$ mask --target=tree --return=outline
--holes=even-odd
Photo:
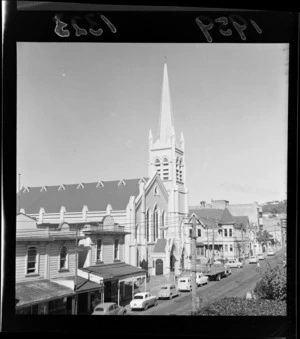
[[[265,245],[269,242],[273,240],[273,235],[271,234],[266,230],[262,231],[261,230],[257,232],[257,240],[260,244],[264,244]]]
[[[264,269],[260,271],[261,278],[255,287],[254,291],[258,296],[258,297],[262,299],[277,300],[286,300],[287,295],[286,290],[286,268],[279,265],[272,267],[269,265]]]

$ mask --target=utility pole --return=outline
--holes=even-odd
[[[212,242],[212,250],[213,248],[212,257],[212,264],[214,264],[214,239],[215,231],[214,233],[215,222],[213,222],[213,227]]]
[[[207,226],[207,248],[208,260],[210,258],[209,249],[209,238],[208,225]],[[210,267],[208,264],[208,271]]]
[[[244,242],[243,231],[243,227],[241,228],[242,236],[242,240],[243,254],[243,264],[245,264],[245,247]]]
[[[78,249],[78,225],[76,225],[76,235],[75,252],[75,268],[74,285],[74,292],[75,296],[74,301],[74,307],[73,314],[77,315],[77,281],[77,271],[78,261],[77,257]]]
[[[194,215],[192,218],[192,231],[191,238],[192,250],[193,262],[194,266],[192,269],[192,312],[196,312],[197,308],[197,293],[196,274],[196,219]]]

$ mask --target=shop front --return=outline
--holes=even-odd
[[[129,299],[131,300],[136,290],[142,289],[146,291],[146,271],[142,269],[128,264],[122,263],[113,263],[111,264],[105,264],[92,266],[85,268],[81,268],[78,273],[83,277],[88,277],[94,281],[102,282],[103,286],[102,290],[101,299],[100,297],[101,302],[114,302],[118,304],[123,301]]]

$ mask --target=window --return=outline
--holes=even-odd
[[[182,158],[180,159],[179,168],[179,181],[182,182],[183,181],[182,178],[183,180],[182,175],[182,171],[183,173],[182,169],[183,165],[182,164]]]
[[[97,255],[96,259],[97,261],[101,261],[102,259],[102,239],[98,239],[97,242],[97,252],[96,256]]]
[[[66,270],[68,268],[67,265],[67,249],[64,245],[61,249],[60,254],[60,270]]]
[[[161,174],[160,161],[161,160],[157,159],[155,161],[156,172],[157,170],[158,175],[160,175]]]
[[[198,247],[196,248],[197,250],[197,256],[204,256],[204,247]]]
[[[229,229],[229,236],[232,237],[232,229]]]
[[[225,248],[225,252],[228,252],[228,245],[226,243]]]
[[[164,158],[163,161],[163,180],[168,180],[169,178],[169,162],[167,158]]]
[[[179,166],[179,159],[177,156],[176,163],[176,179],[178,182],[180,177],[179,174],[179,169],[180,171]]]
[[[230,244],[230,249],[231,253],[233,250],[233,246],[234,245]]]
[[[224,236],[227,237],[227,229],[224,229]]]
[[[146,215],[146,240],[149,241],[149,234],[150,218],[150,211],[148,208]]]
[[[114,259],[118,259],[119,253],[119,240],[117,239],[115,239],[114,246]]]
[[[153,229],[152,236],[152,240],[155,241],[158,236],[158,223],[159,219],[157,207],[156,206],[153,214],[153,226],[152,224]]]
[[[198,237],[201,237],[201,229],[196,230],[198,231]]]
[[[193,230],[191,229],[189,229],[189,236],[192,237],[193,235]]]
[[[38,273],[38,264],[37,266],[38,257],[37,248],[35,247],[30,247],[28,248],[27,257],[27,274],[31,274]]]

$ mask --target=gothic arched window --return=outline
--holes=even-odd
[[[161,217],[161,226],[164,227],[165,225],[165,211],[163,211]],[[161,237],[163,240],[164,236],[164,230],[161,230]]]
[[[161,176],[161,164],[159,159],[157,158],[156,158],[154,163],[155,165],[156,170],[159,176],[160,174]]]
[[[149,234],[150,218],[150,210],[148,209],[146,213],[146,240],[149,241]]]
[[[158,212],[157,205],[154,210],[153,217],[153,229],[152,238],[154,242],[158,236],[158,225],[159,221],[158,216]]]
[[[176,181],[179,181],[180,176],[179,175],[180,168],[179,167],[179,157],[177,157],[176,160]]]
[[[163,175],[162,179],[165,180],[169,180],[169,163],[168,158],[164,157],[163,160],[163,171],[162,175]]]
[[[183,180],[183,176],[182,178],[183,174],[182,176],[183,170],[182,158],[180,159],[179,168],[179,181],[182,182]]]

